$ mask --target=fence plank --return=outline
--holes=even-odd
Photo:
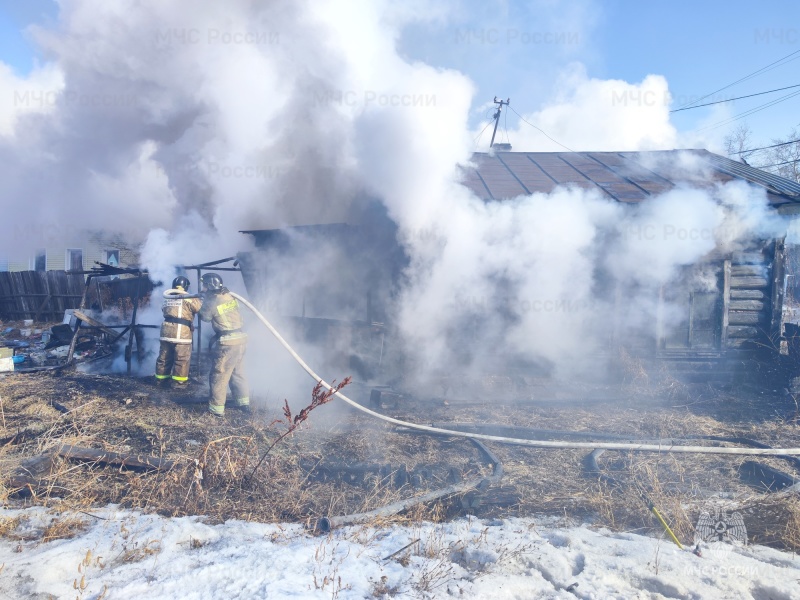
[[[67,273],[63,271],[26,271],[22,272],[0,272],[0,318],[8,320],[36,319],[43,318],[59,321],[67,308],[78,308],[83,292],[84,276],[78,273]]]

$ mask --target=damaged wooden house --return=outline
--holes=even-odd
[[[675,369],[705,376],[727,377],[758,372],[771,375],[776,367],[791,371],[797,362],[795,338],[798,334],[795,300],[798,296],[797,279],[797,250],[780,239],[755,240],[748,248],[729,254],[717,249],[705,256],[702,263],[685,268],[685,277],[661,289],[658,302],[680,310],[682,317],[667,324],[656,318],[650,331],[639,331],[636,339],[621,340],[637,357]],[[615,152],[567,152],[545,153],[502,152],[474,155],[474,167],[465,171],[464,184],[485,201],[499,201],[524,194],[551,193],[558,185],[597,190],[614,201],[627,204],[639,204],[682,185],[712,191],[717,184],[740,180],[764,190],[771,209],[778,214],[790,216],[800,211],[800,184],[704,150],[687,151]],[[702,267],[707,275],[702,286],[696,285],[690,275]],[[624,319],[625,307],[623,301],[612,318]],[[687,169],[677,167],[688,160],[703,168]],[[715,284],[708,285],[709,273]]]
[[[796,301],[800,294],[800,283],[795,276],[800,266],[796,249],[782,238],[755,240],[748,248],[729,253],[717,249],[704,257],[702,267],[707,278],[702,287],[693,286],[689,267],[685,278],[662,288],[654,303],[668,303],[683,314],[668,324],[654,318],[649,329],[639,329],[634,339],[610,340],[609,348],[619,341],[641,360],[704,377],[733,376],[743,373],[774,376],[777,368],[785,375],[798,370],[800,319]],[[275,314],[291,315],[308,339],[340,344],[343,354],[363,377],[379,377],[382,357],[391,344],[387,337],[392,327],[385,307],[391,298],[393,285],[407,263],[391,223],[385,216],[357,224],[341,224],[247,231],[255,240],[257,251],[238,255],[250,296]],[[638,152],[502,152],[473,154],[472,164],[463,168],[463,184],[485,202],[501,202],[524,195],[554,192],[559,186],[592,189],[616,202],[634,206],[683,185],[711,191],[719,184],[739,180],[764,191],[774,213],[789,216],[800,213],[800,184],[703,150]],[[322,245],[341,254],[343,269],[335,276],[346,279],[350,299],[329,299],[315,286],[289,304],[277,305],[274,297],[281,284],[269,267],[291,255],[307,265]],[[671,166],[688,157],[704,167],[698,170],[677,169]],[[616,307],[614,319],[626,319],[624,302]],[[347,308],[333,315],[328,308],[335,305]]]

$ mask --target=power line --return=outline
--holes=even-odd
[[[680,108],[693,105],[719,92],[729,88],[736,84],[751,78],[767,70],[771,70],[771,68],[776,68],[781,63],[793,55],[800,53],[799,49],[770,64],[734,82],[696,100],[685,104]]]
[[[476,148],[480,138],[491,123],[491,121],[489,121],[484,127],[479,134],[475,137],[473,141]]]
[[[563,144],[554,139],[541,129],[528,121],[513,108],[509,106],[510,109],[524,122],[533,127],[539,131],[549,139],[555,143],[571,152],[575,152],[575,151]]]
[[[762,169],[772,167],[780,166],[788,164],[797,163],[800,159],[794,159],[796,160],[791,160],[779,163],[754,167],[752,168],[757,168]]]
[[[671,113],[687,110],[724,103],[756,96],[762,95],[793,88],[800,87],[800,84],[785,87],[762,92],[739,97],[732,98],[698,105],[675,109],[668,111]]]
[[[694,131],[698,132],[719,127],[720,126],[728,124],[745,117],[780,103],[796,96],[800,95],[800,91],[793,92],[773,101],[771,101],[740,114],[711,125],[694,130]]]
[[[788,145],[793,143],[800,142],[800,138],[795,140],[793,140],[769,146],[757,148],[743,150],[738,152],[730,153],[733,154],[742,154],[747,152],[751,152],[759,150],[768,149]]]

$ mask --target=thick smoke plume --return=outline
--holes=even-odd
[[[631,308],[622,329],[645,328],[655,316],[654,291],[718,246],[733,250],[782,227],[768,218],[763,194],[743,185],[680,187],[639,207],[624,207],[592,191],[569,189],[486,204],[459,183],[459,165],[469,164],[476,134],[468,125],[474,85],[462,74],[405,59],[395,50],[404,25],[426,11],[403,11],[385,2],[157,2],[61,0],[58,27],[32,32],[52,62],[25,82],[0,72],[0,86],[20,98],[51,84],[40,111],[7,106],[0,120],[0,175],[13,205],[1,225],[2,253],[27,252],[42,243],[26,235],[33,227],[48,230],[53,242],[79,228],[118,233],[143,244],[142,263],[165,285],[176,273],[175,266],[205,262],[253,249],[252,240],[238,231],[345,222],[370,224],[376,205],[403,254],[400,275],[383,297],[395,353],[405,355],[404,374],[410,382],[519,365],[558,375],[600,368],[593,359],[611,334],[609,308],[621,293]],[[574,150],[633,150],[674,148],[677,136],[669,121],[666,80],[651,75],[639,84],[589,79],[580,65],[567,68],[553,101],[530,118]],[[317,299],[308,316],[358,318],[362,299],[343,300],[352,288],[353,267],[339,249],[321,243],[311,255],[268,259],[271,278],[265,311],[271,316],[299,315],[308,296]],[[255,382],[280,398],[303,375],[287,366],[281,350],[263,334],[254,336],[250,358]],[[305,348],[311,360],[339,366],[331,357],[345,351],[330,341]],[[564,150],[519,129],[515,150]],[[689,162],[673,166],[702,182],[702,167]],[[631,108],[636,93],[652,94],[659,102]],[[242,281],[231,274],[225,284],[244,293]],[[325,377],[349,375],[332,369]]]

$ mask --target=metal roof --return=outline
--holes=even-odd
[[[462,166],[462,183],[484,200],[497,200],[535,193],[549,193],[559,185],[601,190],[619,202],[638,203],[649,196],[665,192],[680,184],[711,188],[717,183],[740,179],[766,189],[769,201],[773,206],[800,203],[800,184],[704,150],[673,150],[637,152],[516,152],[474,153],[471,165]],[[689,161],[696,165],[698,158],[707,169],[681,167]]]

